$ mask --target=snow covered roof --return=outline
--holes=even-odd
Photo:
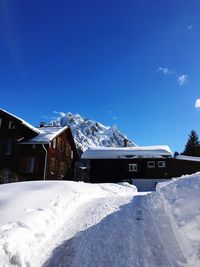
[[[92,147],[87,150],[83,153],[81,158],[84,159],[97,159],[106,158],[104,159],[113,158],[136,158],[141,157],[146,158],[153,157],[172,156],[172,152],[169,147],[169,146],[165,145],[163,146],[146,146],[126,147]]]
[[[199,161],[200,163],[200,157],[188,156],[183,155],[180,155],[176,156],[176,159],[181,160],[195,161]]]
[[[36,128],[30,124],[19,117],[18,117],[15,115],[3,109],[0,109],[0,111],[7,114],[17,120],[25,126],[32,130],[33,131],[37,133],[40,133],[39,129]]]
[[[39,131],[39,135],[31,139],[24,141],[20,142],[20,144],[47,144],[57,136],[67,129],[68,127],[69,126],[62,127],[58,127],[46,126],[38,129]]]

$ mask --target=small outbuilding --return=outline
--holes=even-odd
[[[179,177],[183,175],[190,174],[200,171],[200,157],[177,156],[176,158],[172,158],[172,152],[168,145],[163,146],[150,146],[122,147],[118,148],[114,147],[95,147],[87,149],[82,155],[82,159],[86,161],[87,163],[89,175],[89,181],[93,183],[118,182],[127,181],[137,185],[142,183],[147,185],[154,184],[154,185],[158,182],[175,177]]]
[[[169,173],[170,173],[171,177],[178,177],[182,175],[191,174],[195,173],[200,171],[200,157],[189,156],[183,155],[179,155],[172,159],[171,161]]]
[[[133,179],[167,179],[171,176],[168,172],[170,161],[169,161],[172,157],[172,152],[169,147],[165,145],[166,146],[152,146],[120,147],[119,148],[113,147],[95,147],[87,149],[82,155],[82,159],[89,161],[89,170],[90,182],[95,183],[114,182],[129,181]]]

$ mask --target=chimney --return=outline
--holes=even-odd
[[[39,125],[39,127],[44,127],[46,123],[44,122],[40,122]]]
[[[124,147],[128,147],[128,141],[129,143],[128,139],[124,139]]]

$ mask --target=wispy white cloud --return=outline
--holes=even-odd
[[[200,109],[200,98],[198,98],[197,100],[196,98],[195,104],[195,108]]]
[[[186,29],[188,30],[192,30],[194,27],[194,25],[188,25]]]
[[[170,69],[166,67],[159,67],[158,70],[158,72],[161,72],[166,75],[171,75],[176,74],[176,71],[174,69]]]
[[[179,85],[183,86],[184,85],[188,83],[188,75],[186,74],[181,74],[183,75],[179,75],[177,79]]]
[[[111,116],[112,120],[117,120],[118,118],[111,109],[110,109],[106,111],[109,115],[110,118]]]
[[[41,118],[47,120],[49,120],[49,116],[45,115],[42,115]]]
[[[59,115],[59,116],[64,117],[66,114],[65,113],[60,111],[55,111],[55,109],[52,113]]]
[[[59,118],[60,117],[51,116],[51,118],[49,119],[54,120],[58,120]]]
[[[177,81],[180,86],[182,86],[188,83],[189,77],[187,74],[182,74],[178,73],[175,69],[170,69],[166,67],[159,67],[158,70],[158,72],[160,72],[165,75],[171,75],[175,77],[176,77]]]
[[[117,120],[119,118],[117,116],[113,116],[112,118],[113,120]]]

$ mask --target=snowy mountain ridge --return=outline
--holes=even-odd
[[[128,146],[137,146],[130,140],[129,140],[125,134],[122,134],[116,126],[106,126],[98,122],[91,120],[87,118],[84,118],[78,114],[72,114],[71,112],[65,113],[67,114],[61,113],[57,119],[51,122],[53,125],[66,126],[70,127],[78,149],[81,152],[85,151],[89,147],[99,146],[112,147],[124,147],[124,140],[127,139],[128,141]]]

